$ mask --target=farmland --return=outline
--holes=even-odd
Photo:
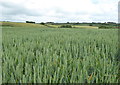
[[[2,58],[2,77],[3,83],[117,83],[119,82],[119,78],[118,74],[119,70],[120,62],[117,61],[118,41],[118,30],[116,29],[89,29],[67,28],[50,28],[41,25],[41,27],[37,25],[28,27],[20,26],[22,27],[12,27],[8,25],[3,27],[2,32],[2,47],[3,51]]]

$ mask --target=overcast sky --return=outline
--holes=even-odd
[[[106,22],[110,21],[117,22],[118,20],[118,1],[120,0],[0,0],[0,8],[1,12],[0,17],[0,21],[10,21],[25,22],[26,20],[38,22]]]

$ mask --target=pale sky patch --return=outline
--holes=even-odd
[[[11,21],[24,22],[27,20],[38,22],[51,22],[49,21],[56,22],[105,22],[110,21],[117,22],[118,20],[118,1],[120,0],[0,0],[0,11],[1,9],[0,21]]]

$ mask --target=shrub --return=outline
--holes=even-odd
[[[26,23],[31,23],[35,24],[35,22],[31,21],[26,21]]]
[[[89,26],[94,26],[91,24],[89,24]]]
[[[46,25],[44,24],[46,23],[42,22],[39,24]]]
[[[61,25],[60,28],[72,28],[72,26],[70,25]]]
[[[99,26],[99,29],[110,29],[112,27],[108,26]]]

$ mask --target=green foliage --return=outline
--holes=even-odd
[[[35,22],[31,21],[26,21],[26,23],[34,23],[35,25]]]
[[[42,25],[45,25],[45,23],[43,22],[39,23]]]
[[[107,26],[99,26],[99,29],[109,29],[109,27]]]
[[[117,26],[113,26],[107,25],[103,25],[99,26],[99,29],[113,29],[117,28]]]
[[[60,28],[72,28],[72,25],[61,25]]]
[[[100,29],[71,29],[43,28],[17,28],[19,29],[13,28],[11,29],[7,28],[3,29],[3,39],[2,43],[3,47],[2,60],[2,67],[3,71],[2,73],[3,83],[86,83],[84,82],[91,83],[117,83],[119,82],[118,75],[120,62],[117,62],[115,59],[116,53],[118,49],[118,38],[117,31],[119,30],[112,30],[108,29],[104,30]]]
[[[93,24],[89,24],[89,26],[93,26]]]

